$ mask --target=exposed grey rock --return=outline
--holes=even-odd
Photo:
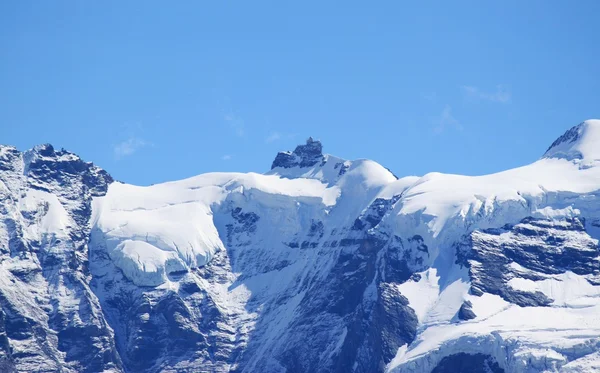
[[[577,218],[571,218],[558,221],[531,218],[527,218],[513,226],[506,226],[500,229],[490,229],[471,233],[457,249],[458,263],[468,266],[472,283],[471,293],[478,295],[485,292],[502,296],[507,301],[523,306],[547,306],[554,301],[540,292],[530,292],[512,289],[507,283],[511,278],[519,277],[534,280],[544,279],[546,275],[558,274],[571,271],[577,274],[597,276],[600,271],[600,263],[597,258],[600,252],[596,241],[587,234],[581,221]]]
[[[279,167],[285,168],[300,167],[311,167],[324,161],[324,156],[322,152],[322,145],[320,141],[312,139],[310,136],[307,140],[305,145],[298,145],[293,152],[279,152],[272,164],[271,169]],[[343,166],[340,171],[340,175],[345,172]]]

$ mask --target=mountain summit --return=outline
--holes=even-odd
[[[376,183],[386,184],[397,179],[388,169],[373,161],[363,159],[352,161],[344,159],[328,154],[323,154],[323,147],[320,141],[314,139],[310,136],[304,145],[298,145],[293,152],[287,151],[278,153],[273,163],[268,175],[275,175],[291,179],[300,178],[316,179],[331,186],[339,183],[348,178],[357,178],[369,183],[375,182]],[[355,180],[355,183],[362,183]]]
[[[323,144],[311,138],[291,152],[279,152],[267,174],[210,173],[183,180],[143,187],[116,182],[103,170],[69,152],[45,144],[26,152],[0,145],[0,372],[198,372],[414,372],[600,372],[600,198],[600,167],[593,167],[599,158],[600,141],[598,120],[587,121],[568,131],[553,143],[542,159],[523,167],[476,177],[436,173],[398,178],[382,166],[370,160],[347,160],[323,153]]]
[[[293,152],[279,152],[272,164],[271,169],[280,167],[284,168],[301,167],[311,167],[323,161],[324,157],[322,151],[322,146],[321,142],[310,137],[307,140],[305,145],[298,145]]]
[[[568,130],[551,145],[544,155],[545,158],[562,158],[570,160],[600,161],[600,120],[587,120]]]

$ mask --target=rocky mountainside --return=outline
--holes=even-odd
[[[143,187],[116,182],[104,171],[69,152],[44,145],[22,153],[10,146],[0,146],[0,372],[550,372],[592,372],[600,369],[600,121],[590,119],[560,136],[536,163],[499,173],[475,177],[435,173],[399,178],[372,160],[349,161],[323,153],[322,143],[311,139],[291,152],[279,152],[267,174],[211,173],[184,180]]]

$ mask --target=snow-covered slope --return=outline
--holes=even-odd
[[[596,165],[600,158],[600,150],[597,143],[597,139],[600,138],[600,127],[599,120],[588,120],[572,128],[554,142],[544,154],[544,158],[564,158],[570,160],[576,160],[586,166]]]
[[[438,174],[398,178],[384,167],[370,160],[349,161],[323,153],[321,142],[311,139],[291,152],[279,153],[267,174],[212,173],[170,183],[141,187],[115,182],[105,172],[69,153],[44,146],[22,153],[11,147],[0,147],[0,271],[0,367],[6,371],[223,372],[489,372],[588,372],[600,369],[600,255],[598,247],[600,225],[600,121],[591,120],[574,127],[554,142],[540,160],[524,167],[479,177]]]

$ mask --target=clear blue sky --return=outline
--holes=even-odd
[[[349,159],[370,158],[388,167],[398,175],[421,175],[433,171],[474,175],[498,171],[528,163],[538,158],[556,137],[583,120],[600,116],[600,1],[546,1],[334,2],[186,1],[164,2],[142,1],[0,1],[0,143],[16,145],[21,151],[46,141],[75,152],[109,171],[117,179],[131,183],[146,184],[183,178],[210,171],[267,171],[278,150],[287,150],[311,136],[323,141],[325,152]]]

